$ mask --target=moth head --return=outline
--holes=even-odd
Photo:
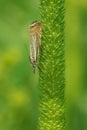
[[[39,21],[35,21],[29,26],[30,28],[30,33],[33,34],[36,32],[39,32],[40,34],[41,30],[41,23]]]
[[[41,26],[41,23],[38,21],[34,21],[30,26],[30,28],[37,27],[37,26]]]

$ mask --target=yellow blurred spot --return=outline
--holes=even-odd
[[[18,90],[10,92],[9,97],[9,102],[12,106],[21,107],[25,105],[26,105],[29,100],[29,98],[26,92],[24,91],[19,90],[17,91]]]
[[[3,61],[4,65],[8,66],[12,66],[18,63],[19,63],[22,58],[22,54],[20,50],[22,49],[19,49],[19,48],[15,46],[16,47],[12,46],[14,47],[11,47],[6,51],[5,52],[3,55]]]
[[[5,69],[2,63],[0,63],[0,78],[1,80],[4,76],[4,73]]]
[[[3,123],[3,117],[1,113],[0,114],[0,124]]]
[[[68,0],[66,1],[69,1],[73,6],[74,4],[74,8],[76,4],[77,7],[87,7],[87,1],[85,0],[79,0],[81,1],[77,0],[70,0],[72,1]]]

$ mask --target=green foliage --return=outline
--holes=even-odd
[[[51,1],[45,0],[41,0],[41,13],[42,31],[42,40],[40,54],[39,66],[40,84],[40,108],[39,129],[42,130],[65,130],[65,117],[64,100],[65,82],[65,76],[64,72],[65,68],[64,48],[64,11],[65,13],[64,6],[64,0],[49,0]]]

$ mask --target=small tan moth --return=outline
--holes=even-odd
[[[33,22],[30,26],[30,61],[32,65],[33,70],[35,73],[35,69],[36,65],[39,55],[39,51],[41,43],[41,31],[42,31],[41,27],[41,23],[37,21]]]

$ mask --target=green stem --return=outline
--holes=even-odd
[[[42,30],[43,30],[42,34],[42,38],[40,51],[39,68],[40,86],[40,95],[39,114],[39,126],[38,130],[65,130],[65,114],[64,101],[65,83],[65,73],[64,75],[65,69],[65,62],[64,55],[65,57],[64,50],[64,11],[65,13],[64,6],[64,0],[40,0],[41,2],[41,14]]]

